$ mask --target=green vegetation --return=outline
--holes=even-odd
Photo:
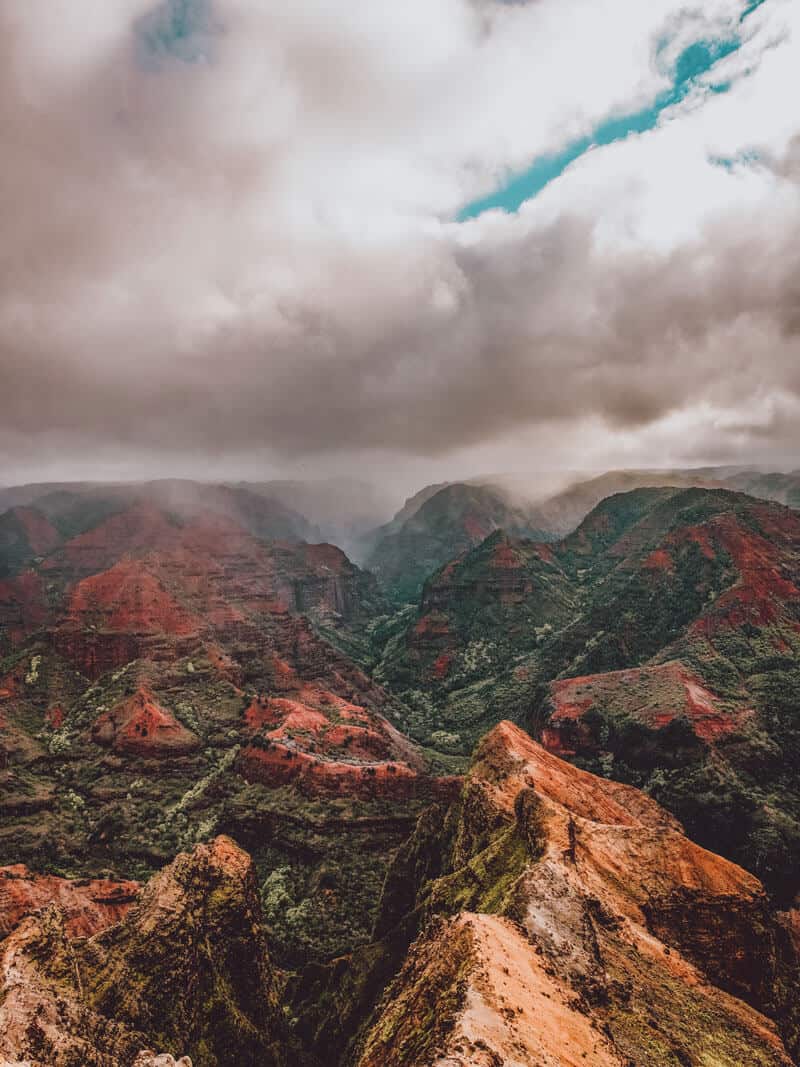
[[[590,689],[589,703],[579,718],[559,723],[560,743],[587,769],[644,788],[681,819],[694,839],[752,869],[784,901],[800,889],[800,715],[800,601],[779,583],[800,579],[800,542],[791,512],[720,490],[656,488],[619,494],[603,501],[573,534],[548,549],[498,532],[428,578],[416,614],[405,612],[375,634],[385,641],[375,673],[406,705],[397,724],[420,742],[445,754],[465,754],[495,722],[505,717],[537,734],[553,712],[551,681],[678,661],[708,688],[720,716],[733,723],[712,745],[702,739],[683,710],[686,696],[668,672],[639,686],[635,680]],[[747,582],[742,608],[723,606]],[[761,558],[765,551],[775,559],[765,570]]]

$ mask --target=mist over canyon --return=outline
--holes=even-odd
[[[378,0],[357,6],[336,0],[0,0],[0,1067],[789,1067],[800,1062],[800,136],[800,5],[794,0]]]

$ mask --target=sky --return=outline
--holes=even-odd
[[[209,478],[361,476],[411,490],[429,482],[506,471],[743,463],[800,467],[800,3],[792,0],[408,0],[348,4],[337,0],[24,0],[0,0],[0,482],[175,475]]]

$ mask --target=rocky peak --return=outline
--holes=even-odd
[[[170,1048],[169,1057],[187,1052],[199,1064],[215,1067],[231,1064],[288,1063],[291,1045],[283,1031],[278,1010],[277,983],[261,929],[260,911],[252,861],[230,838],[219,837],[180,856],[147,884],[139,900],[119,923],[85,940],[68,940],[61,911],[54,907],[24,921],[2,946],[0,973],[4,986],[0,998],[0,1057],[29,1060],[36,1067],[130,1067],[141,1062],[141,1050],[149,1047]],[[171,1063],[149,1053],[146,1062]]]
[[[688,841],[674,819],[634,788],[600,779],[558,759],[513,725],[503,721],[481,743],[440,847],[449,857],[441,874],[420,887],[416,904],[423,931],[381,1002],[376,1021],[362,1040],[360,1066],[417,1064],[494,1065],[502,1062],[629,1065],[713,1062],[730,1067],[747,1063],[787,1067],[792,1062],[773,1020],[778,1020],[788,1041],[797,1041],[788,989],[797,973],[797,959],[781,924],[771,917],[762,885],[744,870]]]

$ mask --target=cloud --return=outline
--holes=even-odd
[[[286,5],[253,0],[83,0],[79,16],[70,0],[0,0],[0,120],[5,134],[0,186],[0,453],[8,475],[105,461],[170,469],[244,463],[399,466],[514,463],[529,441],[557,455],[570,434],[606,455],[614,449],[651,463],[667,450],[788,449],[796,445],[789,416],[798,395],[798,124],[787,101],[796,96],[800,26],[791,2],[768,0],[747,19],[747,39],[728,63],[729,93],[703,88],[662,116],[657,129],[584,155],[517,215],[453,222],[460,206],[509,172],[617,114],[633,112],[669,84],[661,42],[724,32],[744,7],[733,0],[706,5],[700,23],[676,0],[539,0],[522,5],[466,0],[348,5],[332,0]],[[720,168],[714,157],[742,161]]]

